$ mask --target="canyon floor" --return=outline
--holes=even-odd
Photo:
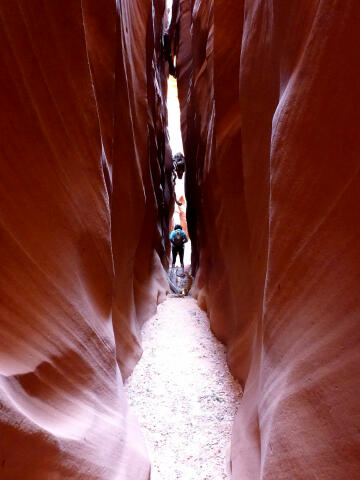
[[[159,306],[157,314],[145,324],[142,332],[144,353],[133,373],[126,383],[126,388],[130,404],[140,423],[145,437],[152,466],[151,480],[221,480],[230,478],[227,459],[229,451],[232,423],[241,398],[241,389],[227,369],[225,348],[211,333],[207,316],[198,306],[194,298],[169,296],[165,302]]]

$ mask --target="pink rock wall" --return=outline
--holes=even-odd
[[[164,67],[160,55],[160,34],[164,2],[145,0],[84,0],[80,2],[7,0],[0,4],[1,65],[0,88],[2,95],[1,135],[0,216],[1,230],[0,323],[0,477],[5,480],[100,479],[148,480],[150,468],[144,444],[136,422],[129,413],[122,385],[122,377],[127,376],[140,356],[139,331],[142,322],[152,313],[168,288],[163,268],[167,263],[168,214],[171,209],[172,189],[170,178],[171,159],[164,132],[166,113],[164,106]]]
[[[251,0],[242,1],[180,0],[180,5],[191,17],[178,17],[180,32],[191,25],[191,35],[185,33],[178,49],[178,72],[180,100],[187,121],[182,123],[187,169],[188,224],[193,246],[193,265],[197,273],[195,293],[201,306],[208,310],[213,331],[228,345],[228,360],[232,371],[245,385],[244,397],[234,426],[231,460],[234,479],[248,480],[317,479],[332,480],[360,478],[359,395],[360,342],[358,289],[360,274],[359,227],[360,175],[358,126],[360,122],[359,52],[357,45],[360,5],[356,0],[307,1]]]

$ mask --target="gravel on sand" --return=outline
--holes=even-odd
[[[226,349],[211,333],[207,316],[198,306],[192,297],[174,298],[169,297],[159,307],[156,315],[145,324],[142,332],[144,354],[125,386],[131,407],[138,418],[145,437],[152,465],[152,480],[226,480],[231,478],[228,467],[228,456],[232,425],[237,407],[241,399],[241,390],[239,385],[230,374],[226,362]]]

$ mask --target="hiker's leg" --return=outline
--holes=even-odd
[[[179,250],[179,254],[181,266],[184,268],[183,260],[184,258],[184,247],[180,247]]]
[[[177,254],[177,250],[175,246],[172,246],[172,256],[173,258],[172,267],[175,267],[176,260]]]

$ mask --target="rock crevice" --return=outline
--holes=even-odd
[[[359,477],[358,415],[360,343],[358,324],[359,236],[359,142],[360,106],[358,31],[360,8],[358,0],[305,1],[259,0],[174,0],[169,36],[177,58],[176,64],[186,165],[187,225],[193,248],[192,264],[196,279],[193,291],[201,307],[207,310],[213,332],[226,344],[228,362],[233,375],[245,385],[244,396],[233,428],[231,461],[234,479],[355,479]],[[149,480],[150,465],[138,424],[130,412],[122,384],[142,354],[139,330],[167,293],[168,227],[173,210],[172,162],[166,129],[167,117],[165,101],[168,66],[162,57],[162,30],[165,0],[75,0],[71,2],[6,0],[0,4],[0,90],[2,94],[0,204],[1,241],[0,310],[0,475],[4,480],[25,479]]]

